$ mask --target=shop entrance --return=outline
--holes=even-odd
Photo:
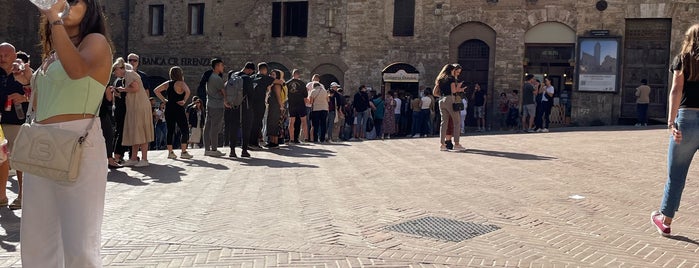
[[[570,103],[570,97],[572,92],[574,67],[575,62],[570,60],[574,55],[574,44],[567,45],[533,44],[527,44],[526,49],[526,57],[524,63],[525,74],[534,74],[536,78],[543,83],[545,77],[549,77],[555,90],[554,97],[554,106],[552,109],[550,119],[552,125],[565,125],[569,123],[571,110]]]
[[[419,71],[411,65],[404,63],[394,63],[385,68],[382,72],[382,84],[381,93],[385,95],[387,91],[392,91],[396,94],[401,97],[408,95],[416,98],[419,94]]]
[[[570,102],[574,82],[573,77],[575,69],[575,50],[576,34],[574,30],[568,26],[564,24],[556,22],[545,22],[537,25],[528,30],[525,36],[525,57],[523,61],[524,70],[525,74],[532,74],[543,83],[544,77],[549,77],[552,81],[552,85],[555,89],[553,106],[550,118],[552,126],[559,126],[569,124],[572,107]]]

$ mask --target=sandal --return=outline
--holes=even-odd
[[[12,210],[17,210],[21,209],[21,198],[17,198],[9,205],[9,209]]]

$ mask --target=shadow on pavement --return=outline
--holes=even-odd
[[[5,230],[6,235],[0,235],[0,247],[6,252],[16,252],[18,247],[7,242],[15,243],[19,243],[20,239],[20,218],[15,215],[13,211],[6,207],[0,207],[0,227]]]
[[[179,163],[189,166],[196,167],[201,167],[210,168],[218,170],[228,170],[229,168],[224,165],[211,163],[200,159],[189,159],[191,160],[179,161],[178,165],[180,165]],[[225,156],[221,158],[228,158]]]
[[[241,163],[242,166],[266,166],[272,168],[318,168],[318,166],[298,163],[293,162],[281,161],[271,159],[251,158],[238,158],[233,160]]]
[[[519,160],[555,160],[555,157],[541,156],[530,154],[521,153],[507,152],[493,151],[489,151],[474,149],[467,149],[464,153],[476,154],[488,156],[507,158]]]
[[[679,241],[685,242],[696,245],[699,245],[699,242],[698,242],[695,240],[689,238],[685,236],[680,236],[676,235],[674,236],[670,236],[667,238]]]
[[[140,173],[147,177],[142,179],[131,177],[126,173],[120,170],[112,170],[108,176],[108,181],[112,182],[123,183],[135,186],[141,186],[148,185],[147,181],[152,181],[158,183],[175,183],[180,182],[183,175],[186,175],[183,168],[170,165],[160,165],[151,163],[150,165],[146,167],[132,168],[133,171]]]
[[[120,169],[112,169],[108,174],[108,176],[107,181],[112,182],[125,184],[135,186],[144,186],[149,184],[145,182],[138,178],[134,178],[130,176],[126,173],[122,171],[124,168]]]
[[[288,147],[277,149],[267,150],[268,152],[273,153],[279,155],[293,157],[303,157],[326,158],[335,156],[334,152],[329,150],[318,148],[320,147],[295,146]]]

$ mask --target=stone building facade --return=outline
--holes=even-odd
[[[221,57],[229,69],[240,69],[245,61],[270,62],[273,67],[286,70],[301,69],[307,81],[312,73],[323,74],[323,82],[338,81],[351,95],[361,83],[379,91],[394,90],[418,95],[418,88],[431,87],[440,68],[447,63],[460,63],[464,68],[461,78],[471,86],[477,82],[488,90],[488,119],[496,121],[498,94],[522,88],[522,76],[528,73],[554,78],[558,108],[555,118],[558,124],[617,124],[635,116],[633,91],[640,83],[640,78],[647,78],[655,92],[651,97],[651,117],[661,120],[666,116],[668,87],[670,74],[667,69],[672,56],[678,52],[683,33],[696,19],[699,8],[697,1],[662,0],[395,0],[379,1],[335,0],[281,1],[225,0],[125,0],[105,2],[117,55],[124,56],[131,51],[141,55],[143,70],[154,76],[167,77],[167,71],[173,64],[184,67],[188,84],[195,90],[200,74],[208,69],[208,58]],[[611,90],[600,86],[599,91],[585,80],[586,90],[579,90],[581,63],[579,58],[609,56],[616,72]],[[587,51],[580,44],[585,41],[616,42],[617,50],[603,49]],[[22,34],[0,34],[0,38],[29,46],[37,43]],[[7,19],[12,29],[36,25]],[[590,39],[595,32],[600,39]]]

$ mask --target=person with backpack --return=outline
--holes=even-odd
[[[202,74],[197,90],[197,95],[199,98],[201,102],[203,108],[205,108],[206,104],[207,97],[206,94],[206,85],[209,79],[213,72],[213,70],[211,69],[206,71]]]
[[[213,72],[206,84],[206,92],[207,98],[205,126],[203,132],[204,136],[205,156],[221,157],[225,154],[217,150],[219,143],[218,137],[223,126],[224,108],[224,82],[222,75],[224,68],[223,61],[219,59],[213,59],[211,62]]]
[[[256,68],[253,62],[247,62],[243,70],[236,72],[229,72],[224,92],[224,97],[226,137],[231,150],[228,157],[236,157],[235,148],[240,139],[238,136],[239,130],[241,130],[242,136],[242,148],[241,157],[250,157],[249,151],[249,146],[252,122],[254,113],[250,104],[250,95],[253,90],[253,80],[251,76]]]

